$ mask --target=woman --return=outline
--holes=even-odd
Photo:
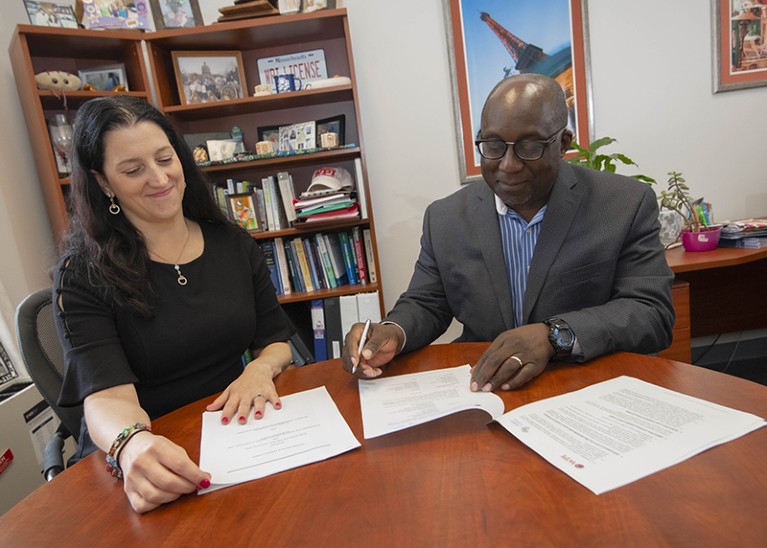
[[[208,184],[196,165],[191,153],[167,119],[150,104],[135,98],[120,95],[89,101],[79,109],[75,123],[70,199],[72,208],[70,233],[53,277],[57,328],[65,351],[66,371],[59,404],[84,406],[84,427],[80,437],[80,456],[99,448],[107,452],[108,471],[124,480],[124,489],[135,511],[144,512],[210,484],[210,475],[199,469],[179,446],[150,432],[150,420],[201,398],[223,392],[206,407],[210,411],[222,410],[221,423],[263,418],[267,401],[277,410],[281,406],[272,379],[290,363],[291,355],[287,342],[293,331],[277,300],[262,253],[253,238],[228,221],[213,200]],[[243,369],[242,356],[249,347],[256,357]]]

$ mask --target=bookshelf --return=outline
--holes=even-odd
[[[344,147],[288,156],[280,156],[230,163],[207,165],[203,168],[215,185],[224,186],[227,179],[245,180],[258,187],[262,179],[285,171],[291,174],[296,196],[308,188],[314,170],[326,166],[342,167],[352,174],[358,191],[365,194],[365,210],[361,218],[317,224],[299,224],[278,230],[254,232],[252,236],[261,242],[310,238],[319,233],[337,235],[357,228],[369,231],[372,248],[373,270],[380,273],[365,156],[347,14],[344,8],[287,16],[265,17],[192,28],[161,31],[145,35],[149,70],[154,83],[156,106],[170,118],[183,134],[228,133],[234,125],[241,129],[246,151],[253,151],[258,140],[258,128],[288,125],[343,115],[345,122]],[[204,55],[235,51],[241,55],[245,82],[242,81],[243,97],[226,101],[189,104],[180,96],[173,54]],[[317,50],[323,51],[328,76],[347,76],[350,82],[338,86],[253,97],[254,86],[262,83],[258,65],[260,60]],[[278,297],[290,312],[299,309],[302,316],[309,317],[309,301],[378,290],[380,310],[383,315],[379,276],[376,282],[302,291],[298,287]]]
[[[79,70],[124,64],[129,95],[149,100],[149,89],[145,59],[141,46],[143,35],[140,31],[96,31],[27,25],[17,25],[9,47],[11,63],[27,127],[38,175],[52,230],[58,240],[68,225],[66,198],[69,179],[58,168],[55,152],[49,134],[48,124],[59,114],[66,114],[72,122],[76,111],[85,101],[95,97],[113,94],[115,92],[81,91],[55,91],[38,89],[34,75],[44,71],[65,71],[77,75]]]

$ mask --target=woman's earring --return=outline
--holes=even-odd
[[[114,197],[114,196],[110,194],[109,197],[110,203],[109,210],[110,214],[114,215],[118,215],[121,211],[121,209],[119,205],[115,202]]]

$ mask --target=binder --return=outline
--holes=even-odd
[[[327,360],[327,343],[323,299],[316,299],[311,301],[311,317],[313,330],[314,354],[316,361],[322,361]]]
[[[324,299],[324,305],[327,345],[327,355],[328,359],[340,358],[342,353],[344,332],[342,332],[340,300],[337,296]]]
[[[375,292],[360,293],[356,295],[359,321],[363,322],[369,319],[373,322],[380,322],[381,318],[379,302],[379,291],[373,291]]]
[[[339,297],[341,322],[342,340],[351,329],[352,326],[360,321],[358,313],[357,296],[353,294],[351,295],[343,295]]]

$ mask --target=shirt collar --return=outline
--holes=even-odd
[[[495,205],[498,215],[503,216],[509,214],[522,220],[521,216],[512,209],[509,208],[500,198],[497,194],[494,194]],[[547,208],[547,204],[545,204],[535,215],[529,224],[533,224],[541,220]]]

